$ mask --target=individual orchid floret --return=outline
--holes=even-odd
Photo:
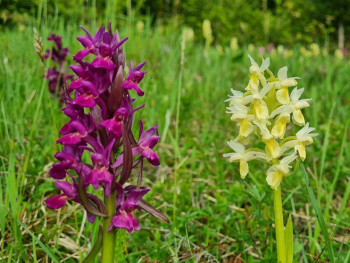
[[[146,131],[144,131],[144,129],[142,121],[140,121],[140,126],[139,139],[137,143],[132,149],[132,154],[133,156],[137,156],[141,155],[141,159],[145,158],[149,161],[148,162],[157,167],[160,163],[158,155],[152,150],[160,139],[161,138],[157,135],[153,134],[157,132],[157,124]],[[112,168],[117,168],[121,167],[124,156],[123,153],[116,161],[113,165]]]
[[[128,230],[130,233],[136,230],[140,230],[140,227],[138,221],[134,215],[134,210],[140,210],[139,202],[143,197],[147,193],[152,189],[146,188],[139,188],[133,187],[133,189],[129,191],[125,191],[121,186],[117,184],[117,189],[119,189],[120,196],[117,199],[115,204],[117,211],[113,217],[111,223],[110,228],[114,227],[118,229],[121,228]],[[132,187],[128,187],[129,189]]]
[[[249,58],[251,62],[250,73],[251,74],[250,77],[249,82],[246,88],[246,90],[254,90],[258,89],[258,86],[260,82],[261,82],[264,86],[266,82],[266,78],[264,77],[264,73],[268,68],[270,64],[270,59],[268,58],[262,62],[261,66],[258,65],[250,55],[249,54]]]
[[[139,88],[138,84],[143,78],[147,71],[144,72],[140,71],[145,64],[147,62],[144,62],[132,68],[132,61],[130,61],[129,72],[126,78],[126,81],[123,82],[123,88],[127,90],[132,90],[136,91],[139,96],[143,96],[144,94],[144,92]]]
[[[288,104],[290,100],[288,88],[291,87],[295,86],[299,83],[295,80],[299,78],[294,77],[290,78],[287,77],[287,72],[288,68],[286,66],[279,69],[277,76],[278,77],[275,82],[274,79],[269,80],[274,84],[274,87],[279,90],[277,90],[276,95],[277,101],[281,103],[282,104]]]
[[[265,160],[266,159],[266,155],[264,152],[251,150],[246,150],[243,144],[240,143],[236,141],[229,141],[228,144],[234,151],[233,153],[224,154],[224,157],[229,157],[229,161],[232,162],[239,162],[240,164],[240,174],[242,179],[244,179],[247,175],[249,171],[248,161],[250,161],[256,159],[261,159]]]
[[[115,232],[119,229],[126,229],[130,232],[141,229],[139,223],[134,213],[135,210],[143,210],[162,221],[169,222],[168,218],[150,204],[143,200],[144,195],[151,190],[142,186],[144,159],[156,166],[160,164],[159,157],[154,149],[160,139],[156,125],[145,131],[141,120],[139,126],[140,130],[139,139],[135,142],[134,127],[135,113],[145,105],[137,105],[137,101],[130,96],[130,90],[135,90],[140,97],[145,93],[139,87],[146,72],[140,70],[146,64],[144,62],[132,68],[131,61],[128,75],[124,78],[125,54],[122,48],[128,38],[120,40],[118,32],[113,33],[109,24],[107,31],[102,26],[93,37],[85,28],[86,36],[77,37],[84,48],[75,55],[74,59],[78,64],[70,66],[76,77],[65,91],[64,98],[65,107],[62,111],[69,119],[60,130],[61,137],[56,141],[63,146],[62,151],[54,155],[57,161],[49,171],[50,176],[57,180],[56,187],[63,192],[58,195],[48,198],[45,203],[50,209],[57,209],[62,207],[68,202],[74,202],[80,204],[87,213],[89,222],[94,222],[95,217],[102,217],[104,226],[99,235],[108,240],[115,240]],[[102,242],[102,263],[106,252],[110,253],[109,258],[113,258],[114,246],[109,251],[106,247],[111,246],[110,242]],[[58,46],[57,51],[61,46],[61,38],[53,35],[52,39]],[[55,50],[55,59],[60,62],[62,54]],[[94,253],[98,253],[101,244],[95,243]],[[92,186],[95,194],[91,194]],[[133,173],[133,169],[138,171]]]
[[[56,181],[55,186],[63,192],[62,194],[55,196],[46,199],[45,204],[51,209],[58,209],[64,206],[68,200],[73,200],[78,201],[79,199],[78,191],[75,186],[65,181]]]
[[[309,101],[311,101],[311,99],[305,99],[299,100],[304,90],[304,88],[302,88],[298,90],[297,88],[298,87],[294,88],[290,95],[290,99],[289,103],[280,106],[273,111],[269,117],[274,118],[279,115],[288,115],[292,114],[292,119],[295,124],[301,126],[305,125],[305,120],[301,110],[310,106]]]
[[[253,131],[253,126],[252,122],[254,119],[254,115],[252,114],[248,114],[249,109],[245,106],[241,104],[237,103],[236,103],[227,108],[227,113],[228,113],[232,114],[231,119],[231,120],[236,121],[240,128],[238,137],[246,137],[250,135]]]
[[[267,176],[266,180],[272,189],[277,190],[277,189],[281,182],[284,176],[288,176],[290,168],[293,168],[289,164],[293,162],[297,157],[296,153],[285,157],[277,164],[272,165],[267,171]]]
[[[306,125],[296,133],[296,139],[293,139],[293,137],[290,137],[290,140],[288,140],[283,144],[281,148],[281,152],[282,154],[289,150],[290,149],[294,148],[298,153],[302,161],[304,161],[306,157],[306,147],[307,145],[311,145],[313,142],[313,137],[317,136],[319,134],[315,133],[310,133],[316,129],[312,127],[309,127],[309,123],[306,123]]]
[[[228,106],[232,106],[236,104],[240,104],[245,106],[246,105],[251,102],[252,98],[252,95],[247,95],[240,91],[235,90],[231,89],[232,95],[233,96],[229,95],[229,99],[225,100],[225,102],[230,102],[230,105]]]

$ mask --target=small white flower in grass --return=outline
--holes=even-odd
[[[289,170],[291,167],[289,164],[293,162],[297,157],[295,153],[293,154],[288,156],[284,158],[277,164],[273,165],[268,169],[267,174],[266,180],[268,184],[269,185],[270,185],[272,189],[277,190],[277,189],[281,182],[284,176],[286,176],[289,174]]]
[[[309,127],[309,123],[306,123],[306,125],[296,133],[296,139],[289,140],[284,143],[281,147],[281,149],[280,153],[282,154],[290,149],[294,148],[298,153],[302,161],[304,161],[306,157],[306,147],[307,145],[311,145],[313,142],[313,137],[317,136],[319,134],[317,133],[310,133],[316,129],[312,127]]]
[[[240,174],[242,179],[244,179],[248,173],[249,171],[248,161],[250,161],[256,159],[266,159],[266,154],[262,152],[251,150],[253,149],[246,150],[244,145],[236,141],[231,140],[227,142],[228,144],[234,151],[233,153],[229,153],[222,155],[225,157],[229,157],[229,161],[232,162],[239,162],[240,164]]]

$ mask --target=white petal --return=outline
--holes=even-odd
[[[277,108],[270,114],[270,118],[274,118],[274,117],[283,113],[287,114],[291,114],[293,111],[293,107],[292,107],[289,105],[282,105]]]
[[[244,145],[236,141],[230,140],[232,141],[228,141],[227,144],[237,153],[243,154],[245,150],[245,149]]]
[[[262,152],[256,151],[251,151],[247,150],[244,155],[246,160],[248,161],[256,159],[262,159],[266,160],[266,154]]]
[[[265,58],[267,59],[263,60],[263,62],[261,66],[260,67],[260,71],[265,71],[267,68],[268,70],[268,68],[270,64],[270,58]]]
[[[249,59],[250,59],[252,67],[253,66],[255,66],[259,68],[259,66],[249,54],[248,55]]]
[[[288,70],[287,66],[280,68],[278,72],[278,79],[281,81],[286,79],[287,77],[287,70]]]
[[[294,151],[294,153],[290,155],[285,157],[281,160],[280,164],[283,164],[288,165],[292,162],[297,158],[297,155],[295,153]]]
[[[304,88],[302,88],[298,90],[296,86],[292,91],[290,95],[291,101],[294,102],[298,101],[304,91]]]
[[[295,108],[300,109],[306,108],[310,106],[309,102],[308,104],[309,99],[304,99],[306,100],[301,100],[294,103]]]

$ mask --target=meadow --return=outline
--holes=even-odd
[[[249,53],[259,62],[261,57],[256,49],[248,52],[247,45],[234,51],[228,46],[205,48],[204,41],[186,41],[181,59],[182,30],[175,24],[151,26],[146,22],[143,30],[137,28],[137,19],[131,19],[120,26],[114,22],[122,37],[129,36],[125,49],[127,59],[137,63],[147,61],[146,68],[148,72],[142,84],[146,95],[139,100],[147,105],[137,118],[142,118],[146,127],[158,123],[161,142],[157,148],[161,161],[160,167],[145,166],[144,184],[153,189],[146,199],[169,216],[170,224],[161,223],[142,212],[138,214],[142,230],[131,235],[123,230],[118,231],[116,251],[119,262],[276,262],[274,239],[272,189],[266,184],[265,165],[253,162],[246,180],[240,180],[238,165],[229,163],[221,156],[231,150],[225,142],[236,137],[234,125],[226,111],[227,103],[223,102],[232,89],[243,90],[249,78]],[[44,199],[58,192],[47,172],[54,161],[53,156],[60,146],[56,145],[60,128],[67,120],[60,110],[61,106],[49,93],[42,66],[33,46],[34,34],[31,27],[16,29],[5,29],[0,36],[0,194],[0,262],[77,262],[84,258],[97,234],[97,226],[89,223],[81,208],[71,204],[57,211],[48,209],[44,204]],[[330,238],[326,240],[317,221],[303,173],[299,170],[283,181],[283,205],[285,215],[292,214],[295,235],[294,254],[295,262],[332,262],[350,262],[350,143],[349,119],[350,109],[350,68],[349,57],[343,59],[335,57],[332,53],[306,56],[296,44],[289,58],[277,52],[263,54],[271,58],[271,69],[275,72],[282,66],[288,66],[288,75],[301,77],[298,87],[305,87],[304,98],[312,98],[311,106],[305,110],[305,117],[319,134],[308,149],[305,166],[324,218]],[[83,34],[77,24],[67,24],[58,19],[42,23],[37,29],[44,42],[45,49],[52,46],[45,39],[53,32],[63,36],[63,44],[71,49],[70,58],[81,48],[75,38]],[[83,26],[94,32],[98,26],[92,24]]]

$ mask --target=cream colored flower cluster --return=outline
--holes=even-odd
[[[305,123],[305,120],[301,110],[309,106],[310,99],[300,99],[304,89],[299,89],[296,87],[298,83],[295,77],[287,77],[287,67],[280,68],[276,77],[269,69],[270,62],[269,58],[265,59],[260,66],[249,56],[251,63],[249,84],[245,87],[246,92],[231,90],[232,94],[227,101],[230,103],[227,109],[227,113],[231,114],[231,119],[237,126],[239,130],[237,138],[228,142],[228,145],[233,149],[233,153],[224,154],[224,157],[229,157],[230,162],[240,162],[240,173],[242,180],[246,177],[249,171],[248,161],[259,159],[271,164],[267,172],[267,182],[273,189],[277,189],[285,175],[286,177],[290,172],[291,165],[299,155],[302,161],[306,158],[306,153],[305,146],[312,144],[315,133],[310,133],[315,129],[309,127],[309,123]],[[299,131],[295,132],[296,128],[292,126],[300,126]]]

